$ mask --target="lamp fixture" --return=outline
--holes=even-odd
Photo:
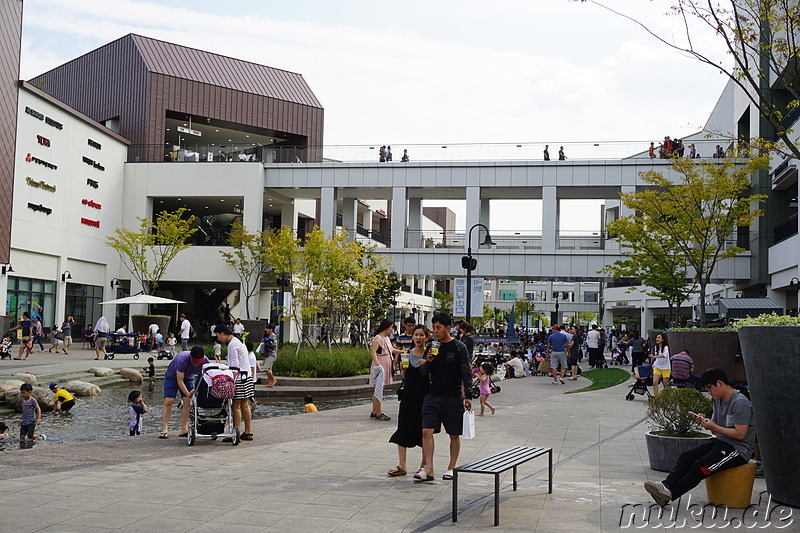
[[[13,266],[9,263],[2,265],[2,275],[5,276],[9,273],[13,273],[14,271]]]
[[[110,286],[112,289],[116,286],[119,286],[120,284],[120,280],[117,278],[113,278],[111,281]]]
[[[62,282],[66,282],[67,280],[71,280],[73,279],[70,272],[68,270],[63,273],[62,274]]]

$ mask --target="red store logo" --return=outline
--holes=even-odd
[[[39,144],[48,147],[52,146],[51,145],[51,141],[48,139],[40,135],[37,135],[37,140]]]
[[[82,200],[82,204],[96,209],[100,209],[102,208],[101,204],[95,202],[91,200],[84,199]]]
[[[81,223],[85,225],[97,228],[101,227],[100,226],[100,221],[91,220],[86,218],[81,218]]]

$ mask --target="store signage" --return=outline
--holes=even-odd
[[[105,171],[105,167],[103,166],[99,163],[83,155],[82,159],[85,163],[101,171]]]
[[[51,144],[50,140],[40,135],[37,135],[37,140],[39,144],[50,148]]]
[[[37,212],[42,212],[48,215],[52,214],[52,209],[39,204],[28,203],[27,206],[30,209]]]
[[[630,307],[629,302],[625,301],[618,301],[620,302],[616,302],[615,305],[617,307]]]
[[[34,162],[41,165],[54,170],[57,170],[57,165],[52,164],[36,157],[33,157],[30,152],[26,156],[26,162]]]
[[[99,185],[97,181],[90,179],[92,178],[87,178],[87,185],[88,185],[96,189],[100,186]]]
[[[36,181],[29,177],[26,178],[26,183],[30,186],[41,189],[51,192],[55,192],[57,186],[48,184],[42,180]]]
[[[202,136],[202,132],[197,130],[195,130],[188,128],[179,126],[178,128],[177,126],[177,131],[184,133],[185,133],[196,136]]]
[[[57,129],[62,130],[64,125],[59,122],[54,120],[31,108],[26,106],[25,112],[30,115],[38,119],[43,121],[49,125]]]
[[[85,218],[81,218],[81,223],[85,225],[97,228],[101,227],[100,226],[100,221],[93,220]]]
[[[95,202],[91,200],[84,199],[82,200],[82,204],[96,209],[100,209],[102,208],[101,204]]]
[[[99,150],[101,149],[101,144],[91,139],[88,139],[88,145]]]

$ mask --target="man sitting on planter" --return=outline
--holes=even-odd
[[[694,370],[694,365],[693,360],[689,354],[689,350],[683,350],[683,351],[671,357],[671,376],[674,384],[679,387],[693,386],[697,391],[702,389],[700,376],[692,373]]]
[[[701,375],[701,384],[707,388],[712,397],[714,404],[713,414],[709,420],[703,413],[698,413],[697,421],[703,428],[712,432],[715,436],[706,443],[681,454],[673,470],[663,482],[645,481],[644,488],[662,508],[671,501],[676,500],[696,486],[704,479],[719,471],[747,464],[753,454],[755,435],[755,419],[751,403],[743,394],[732,387],[724,371],[718,368],[710,368]]]

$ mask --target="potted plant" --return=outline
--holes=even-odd
[[[772,314],[739,320],[736,324],[741,345],[756,422],[758,441],[762,458],[767,489],[774,500],[795,507],[800,507],[800,464],[797,460],[797,455],[800,451],[800,413],[796,407],[799,394],[794,371],[800,360],[800,318]]]
[[[169,328],[171,317],[168,315],[133,315],[131,318],[132,331],[140,334],[147,334],[150,324],[156,324],[165,339],[168,335]]]
[[[651,469],[666,472],[671,471],[681,454],[705,442],[711,435],[701,432],[701,428],[690,413],[702,413],[710,416],[713,409],[713,402],[706,396],[695,389],[683,388],[667,388],[649,399],[648,410],[650,431],[646,433],[646,442]]]

